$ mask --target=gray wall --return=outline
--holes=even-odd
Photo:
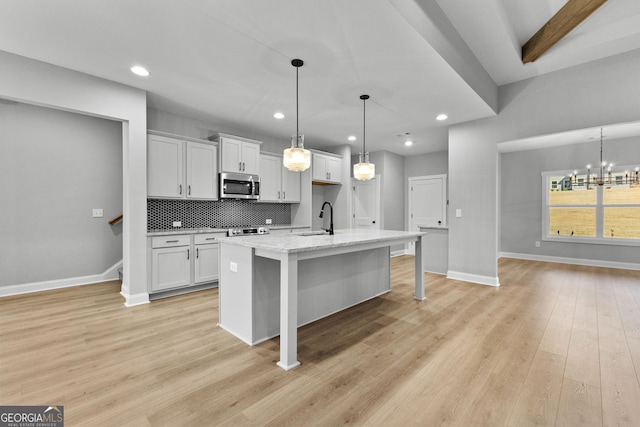
[[[123,189],[123,175],[122,124],[118,122],[24,104],[7,105],[0,104],[0,180],[0,198],[2,202],[0,213],[3,243],[0,247],[0,286],[6,286],[98,274],[102,273],[123,258],[122,223],[111,227],[106,221],[122,213]],[[104,218],[92,218],[92,208],[104,208]]]
[[[448,172],[448,151],[440,151],[440,152],[421,154],[421,155],[408,156],[404,158],[405,182],[411,177],[447,174]]]
[[[566,146],[501,154],[502,177],[501,182],[501,231],[500,251],[510,253],[623,262],[632,262],[637,263],[640,258],[640,247],[636,247],[596,244],[578,244],[542,241],[542,205],[544,201],[541,172],[582,169],[588,164],[598,165],[599,161],[599,141]],[[636,139],[609,141],[605,139],[604,146],[605,158],[619,165],[625,165],[631,161],[633,165],[640,163],[640,142]],[[535,241],[541,241],[541,247],[535,248]]]
[[[496,141],[490,136],[484,134],[482,123],[475,123],[451,127],[449,137],[449,172],[448,177],[449,207],[448,213],[449,241],[448,270],[452,272],[476,276],[478,280],[490,282],[497,279],[497,190],[497,157]],[[453,214],[457,209],[461,209],[462,215],[459,219]]]
[[[637,51],[631,52],[504,86],[500,88],[500,113],[495,117],[451,126],[449,134],[449,190],[450,210],[463,209],[463,218],[449,218],[449,268],[465,273],[497,277],[498,199],[498,156],[496,143],[565,131],[640,120],[640,86],[637,81],[640,74],[640,56]],[[499,179],[503,182],[509,180],[512,175],[504,170]]]
[[[147,108],[147,125],[148,129],[201,139],[205,139],[219,132],[262,141],[261,150],[263,152],[280,153],[292,144],[290,140],[282,140],[268,135],[260,134],[248,128],[236,128],[221,124],[203,121],[152,108]]]
[[[405,230],[405,210],[401,207],[405,207],[405,191],[406,183],[404,179],[404,157],[390,152],[384,151],[384,175],[382,185],[382,206],[384,221],[384,228],[392,230]]]

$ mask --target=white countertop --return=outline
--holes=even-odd
[[[276,252],[287,253],[311,251],[357,245],[361,244],[388,241],[425,235],[425,232],[400,231],[392,230],[359,230],[346,229],[342,230],[335,230],[335,235],[323,234],[298,233],[286,234],[275,234],[244,236],[224,237],[217,240],[221,242]]]

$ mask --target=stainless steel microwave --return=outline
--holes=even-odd
[[[259,199],[260,189],[260,180],[258,175],[231,173],[220,173],[220,198],[241,199],[255,200]]]

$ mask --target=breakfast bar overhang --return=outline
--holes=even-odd
[[[422,254],[422,236],[427,233],[386,230],[337,230],[334,235],[311,233],[220,238],[219,266],[220,270],[219,290],[220,311],[219,326],[251,345],[280,335],[280,359],[277,365],[287,371],[301,364],[297,359],[297,328],[301,326],[390,291],[390,246],[415,242],[415,300],[425,299]]]

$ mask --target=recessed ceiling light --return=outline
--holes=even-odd
[[[143,76],[144,77],[149,76],[149,74],[150,74],[148,70],[141,66],[135,66],[131,68],[131,71],[135,74],[139,76]]]
[[[409,140],[408,140],[406,141],[405,141],[404,145],[408,147],[413,145],[413,141]]]
[[[448,119],[448,116],[445,114],[439,114],[436,118],[436,120],[441,121]]]
[[[357,139],[356,136],[351,135],[351,136],[348,137],[348,140],[351,141],[355,141]]]
[[[279,119],[283,119],[285,117],[284,114],[280,112],[276,112],[273,116],[275,117],[273,118]]]

